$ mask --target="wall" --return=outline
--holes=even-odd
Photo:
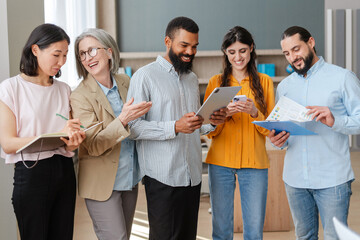
[[[0,239],[16,239],[16,222],[11,203],[12,181],[11,181],[13,173],[13,167],[9,165],[4,165],[4,160],[0,158],[0,214]],[[0,0],[0,24],[0,32],[2,33],[0,36],[0,77],[0,82],[9,77],[10,68],[9,65],[9,47],[8,43],[7,12],[7,4],[6,0]]]
[[[352,24],[354,24],[353,29],[352,28],[353,34],[352,45],[353,49],[349,52],[353,55],[350,59],[353,63],[349,65],[346,67],[356,73],[358,78],[360,78],[360,71],[359,44],[359,40],[358,38],[360,26],[356,25],[358,23],[354,20],[360,18],[359,12],[360,6],[360,1],[356,0],[344,0],[340,1],[336,0],[325,0],[324,8],[325,12],[329,9],[333,9],[332,14],[334,15],[336,14],[335,10],[342,9],[352,9],[352,14],[354,15],[352,20]],[[327,37],[325,43],[326,49],[326,53],[325,58],[326,56],[327,61],[333,61],[333,63],[337,64],[336,59],[336,52],[340,50],[336,48],[336,44],[335,37],[332,39],[330,39],[332,46],[333,47],[329,47],[329,37]],[[350,138],[351,140],[351,149],[358,151],[360,150],[360,135],[354,135]],[[346,27],[344,26],[341,30],[346,34]],[[346,46],[341,46],[341,51],[345,54],[344,47]],[[328,23],[327,17],[325,17],[325,27]],[[332,28],[336,35],[337,29]],[[326,37],[328,34],[328,30],[325,31]],[[344,58],[346,57],[346,53],[345,56],[341,56]],[[350,58],[346,58],[347,61]],[[346,35],[345,40],[346,42]]]
[[[116,19],[116,4],[115,0],[100,0],[102,1],[97,1],[97,27],[107,31],[115,40],[117,35],[116,23],[115,25]]]
[[[19,62],[22,48],[31,30],[36,26],[44,22],[43,11],[43,0],[33,0],[29,1],[25,0],[0,0],[0,47],[0,82],[9,77],[19,73]],[[11,198],[13,186],[13,165],[5,165],[3,159],[0,159],[0,239],[7,239],[12,240],[17,238],[17,225],[11,202]]]
[[[236,25],[242,26],[248,29],[254,36],[257,45],[257,49],[280,49],[279,43],[281,34],[287,27],[294,25],[300,25],[308,29],[314,36],[317,40],[317,49],[321,55],[324,51],[324,0],[309,0],[297,1],[275,0],[228,0],[224,1],[208,0],[184,0],[180,1],[170,0],[157,0],[153,1],[143,0],[117,0],[117,8],[118,18],[117,22],[118,34],[118,41],[121,51],[130,52],[155,51],[164,51],[164,34],[167,23],[174,17],[183,15],[194,19],[198,24],[200,28],[199,36],[200,40],[199,50],[219,50],[222,39],[228,29]]]
[[[8,29],[10,60],[10,77],[19,73],[19,65],[21,54],[22,49],[28,37],[33,29],[40,24],[44,23],[44,0],[8,0],[7,3]]]
[[[0,49],[0,57],[1,55],[0,62],[0,82],[4,79],[8,78],[9,76],[9,54],[8,41],[7,14],[7,7],[6,0],[0,0],[0,24],[0,32],[2,33],[0,36],[0,46],[2,46]]]
[[[325,0],[324,4],[325,8],[325,10],[328,9],[360,9],[360,1],[358,0],[340,0],[342,1],[336,0]]]

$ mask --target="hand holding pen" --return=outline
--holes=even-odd
[[[56,116],[58,116],[67,121],[69,121],[69,119],[60,114],[56,113]],[[86,128],[84,126],[80,124],[80,120],[78,119],[76,120],[79,120],[80,127],[84,129]]]
[[[60,138],[66,143],[65,149],[68,151],[72,151],[79,147],[79,146],[83,141],[86,137],[85,133],[82,129],[86,128],[85,127],[81,125],[80,120],[78,119],[69,119],[57,113],[56,116],[58,116],[67,121],[65,126],[62,131],[63,132],[67,133],[69,137],[69,139],[64,138]]]
[[[79,119],[69,119],[65,117],[60,114],[57,113],[56,116],[58,116],[67,121],[65,126],[62,131],[63,132],[68,133],[66,134],[70,135],[74,132],[79,131],[85,128],[86,127],[82,126]]]
[[[82,125],[80,123],[79,119],[72,119],[70,120],[62,115],[57,113],[56,116],[58,116],[65,120],[69,121],[67,122],[69,123],[66,123],[71,125],[71,123],[76,124],[78,124],[83,131],[85,132],[94,128],[103,123],[104,121],[99,122],[87,128],[86,128]],[[76,127],[77,130],[81,130],[79,129]],[[66,127],[65,125],[64,129]]]

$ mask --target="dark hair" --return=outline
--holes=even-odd
[[[255,97],[255,101],[260,105],[260,111],[265,115],[267,111],[267,105],[264,98],[264,91],[262,86],[260,83],[260,79],[257,71],[256,62],[257,56],[255,50],[256,46],[252,36],[245,28],[238,26],[233,27],[235,28],[230,29],[224,37],[221,49],[223,53],[223,69],[224,67],[223,73],[221,77],[221,87],[229,86],[229,76],[232,72],[232,66],[227,57],[226,53],[226,49],[235,42],[239,42],[247,45],[251,48],[252,45],[253,49],[250,54],[250,60],[246,66],[248,75],[249,75],[250,87]]]
[[[293,26],[291,27],[290,27],[284,31],[281,37],[281,40],[283,40],[288,37],[290,37],[298,33],[300,36],[300,40],[306,42],[308,42],[309,38],[312,37],[312,36],[309,31],[302,27],[298,26]],[[315,46],[314,48],[313,47],[314,51],[316,54]]]
[[[182,17],[177,17],[173,19],[169,22],[167,27],[166,29],[165,36],[167,36],[171,38],[169,39],[173,39],[174,35],[175,32],[180,29],[183,29],[189,32],[193,33],[197,33],[199,32],[199,28],[197,24],[191,19],[186,17],[180,16]]]
[[[35,28],[31,33],[23,49],[21,58],[20,63],[20,72],[21,72],[29,76],[38,76],[38,64],[37,57],[33,54],[32,49],[32,45],[36,44],[40,49],[46,49],[50,44],[65,40],[70,44],[70,39],[63,29],[53,24],[42,24]],[[55,76],[57,78],[61,76],[61,69]]]

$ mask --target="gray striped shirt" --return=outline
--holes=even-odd
[[[128,99],[134,97],[136,103],[143,101],[152,101],[152,106],[149,112],[142,117],[130,123],[131,133],[130,137],[136,140],[136,143],[141,173],[157,180],[169,186],[193,186],[197,185],[201,182],[202,162],[200,134],[205,134],[215,129],[210,125],[205,125],[191,134],[175,133],[175,121],[180,119],[185,114],[191,112],[195,112],[200,108],[199,97],[199,89],[197,76],[193,73],[178,75],[173,66],[167,60],[159,55],[155,61],[139,69],[132,77],[128,93]]]

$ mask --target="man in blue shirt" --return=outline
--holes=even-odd
[[[309,130],[314,131],[318,135],[300,136],[291,136],[284,131],[276,135],[273,129],[269,135],[271,142],[279,148],[287,147],[287,150],[284,163],[283,178],[294,223],[297,239],[318,239],[319,213],[324,230],[325,240],[338,239],[331,219],[335,217],[347,225],[348,212],[351,193],[351,183],[354,179],[354,174],[351,166],[348,134],[360,134],[360,84],[355,74],[343,68],[325,62],[323,58],[316,55],[315,40],[307,30],[301,27],[294,26],[287,29],[282,35],[281,46],[283,53],[295,72],[283,80],[277,88],[276,99],[285,96],[308,108],[313,121],[302,124]]]

